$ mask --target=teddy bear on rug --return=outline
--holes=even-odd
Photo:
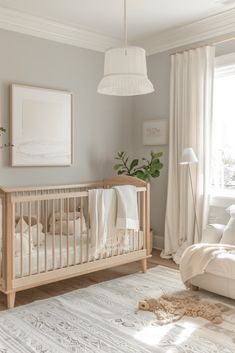
[[[183,316],[196,317],[200,317],[205,319],[215,324],[219,324],[223,322],[222,313],[230,309],[228,307],[220,303],[211,303],[205,300],[201,300],[198,296],[176,295],[177,296],[169,295],[163,295],[158,299],[150,298],[139,302],[139,309],[141,310],[153,312],[156,316],[156,320],[152,323],[155,325],[162,325],[174,322],[180,320]]]

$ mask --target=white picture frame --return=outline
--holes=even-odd
[[[147,146],[158,145],[164,145],[168,144],[168,119],[161,118],[159,119],[151,120],[147,120],[143,121],[143,145]]]
[[[63,91],[45,88],[35,87],[15,84],[11,84],[11,142],[13,146],[11,154],[11,164],[13,167],[50,166],[72,166],[72,93],[67,91]]]

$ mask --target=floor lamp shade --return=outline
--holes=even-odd
[[[113,48],[106,51],[105,55],[104,70],[104,76],[100,83],[99,83],[97,91],[102,94],[120,96],[132,96],[150,93],[154,91],[154,88],[147,75],[146,56],[144,48],[129,46],[127,47]]]
[[[191,148],[185,148],[182,153],[182,155],[181,159],[180,164],[189,164],[198,163],[198,160],[196,155],[193,149]]]

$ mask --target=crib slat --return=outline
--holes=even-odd
[[[74,266],[76,263],[76,226],[75,228],[76,220],[76,199],[74,196],[73,201],[73,234],[74,250]]]
[[[23,274],[23,205],[21,201],[20,203],[20,275],[22,278]]]
[[[84,262],[83,261],[83,231],[82,233],[83,229],[83,197],[81,197],[80,200],[80,263]]]
[[[109,233],[110,239],[110,248],[107,252],[107,256],[110,257],[114,256],[113,255],[113,240],[115,239],[116,235],[116,233],[111,233],[110,235]]]
[[[28,204],[28,226],[29,232],[28,236],[29,240],[28,238],[29,250],[29,275],[31,275],[32,271],[32,263],[31,265],[32,256],[31,249],[32,251],[31,242],[32,242],[31,237],[31,200]]]
[[[132,239],[133,244],[132,242],[133,248],[132,247],[133,250],[131,251],[135,251],[136,250],[135,245],[136,242],[135,241],[136,230],[132,230],[132,237],[133,241]]]
[[[146,228],[146,200],[145,193],[147,192],[143,192],[142,195],[142,219],[143,235],[143,248],[146,249],[146,235],[147,237]]]
[[[67,225],[66,223],[67,227],[67,240],[66,238],[67,242],[67,266],[69,266],[69,240],[70,235],[69,234],[69,200],[67,197],[66,202],[66,218],[67,222],[66,220]]]
[[[40,273],[40,253],[39,251],[40,241],[39,237],[42,235],[39,235],[39,227],[40,213],[40,209],[41,205],[39,204],[42,202],[38,201],[37,202],[37,273]]]
[[[90,241],[89,237],[90,239],[89,235],[90,229],[90,224],[89,209],[89,204],[87,201],[87,235],[86,239],[87,245],[86,251],[87,249],[87,262],[91,261],[90,260]]]
[[[118,238],[118,234],[116,234],[116,238],[117,250],[117,255],[120,255],[120,248]]]
[[[48,215],[48,204],[46,199],[44,202],[44,216],[45,232],[45,245],[44,249],[45,261],[45,272],[47,272],[47,234],[48,228],[47,230],[48,224],[48,219],[47,221]]]
[[[12,270],[12,278],[15,279],[15,241],[16,237],[15,226],[15,205],[13,204],[11,205],[12,213],[11,227],[12,231],[12,247],[11,258],[13,263]]]
[[[53,198],[52,203],[52,259],[53,269],[55,269],[55,201]]]
[[[137,233],[137,249],[138,251],[141,247],[140,246],[140,233],[141,225],[140,227],[141,219],[141,211],[140,206],[141,208],[141,203],[140,192],[137,193],[137,197],[138,213],[139,225],[139,229]]]
[[[60,205],[60,268],[62,268],[62,199],[61,198],[59,203]]]

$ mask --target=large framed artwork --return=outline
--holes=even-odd
[[[168,119],[165,119],[161,118],[159,119],[151,120],[147,120],[143,121],[143,144],[147,146],[154,145],[164,145],[168,143]]]
[[[72,163],[72,96],[71,92],[13,84],[11,88],[11,132],[13,148],[12,149],[12,166],[70,166]]]

